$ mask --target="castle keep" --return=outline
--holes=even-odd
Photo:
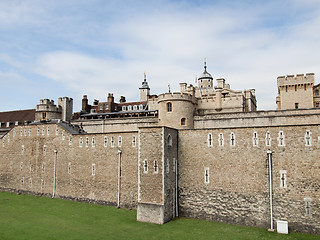
[[[100,203],[120,207],[137,209],[137,221],[162,224],[180,216],[275,229],[279,220],[287,222],[290,230],[320,234],[320,128],[319,85],[314,85],[314,74],[278,77],[277,111],[258,111],[254,90],[235,91],[222,79],[214,80],[205,65],[204,73],[197,79],[197,86],[180,83],[180,92],[169,92],[151,96],[149,86],[145,75],[142,83],[139,101],[128,103],[123,96],[117,104],[112,93],[108,94],[106,103],[96,100],[89,106],[87,94],[83,96],[81,111],[74,114],[70,120],[71,99],[62,98],[58,108],[49,100],[40,101],[39,105],[48,104],[48,108],[36,107],[36,121],[27,125],[14,127],[0,139],[0,189],[8,191],[21,192]],[[52,109],[58,114],[47,119]]]

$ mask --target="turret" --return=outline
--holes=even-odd
[[[140,101],[147,101],[148,99],[149,94],[150,96],[150,89],[146,80],[146,75],[144,72],[144,81],[142,82],[142,86],[143,87],[139,88],[140,93],[139,95],[140,97],[139,96]]]
[[[204,72],[202,73],[198,79],[198,87],[201,88],[206,88],[213,89],[213,78],[210,73],[207,72],[207,69],[206,62],[205,60],[204,67]]]

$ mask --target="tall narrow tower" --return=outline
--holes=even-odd
[[[148,97],[150,94],[150,89],[146,80],[146,73],[144,73],[144,81],[142,82],[142,86],[143,87],[139,88],[140,94],[140,101],[147,101]]]

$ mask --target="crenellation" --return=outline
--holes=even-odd
[[[217,79],[216,87],[205,63],[204,73],[197,79],[198,86],[180,82],[180,92],[169,92],[152,96],[145,75],[140,90],[140,101],[128,103],[123,95],[117,103],[112,93],[108,93],[106,102],[95,100],[89,106],[87,94],[82,98],[82,110],[67,120],[72,110],[72,98],[60,97],[56,106],[53,100],[41,99],[35,111],[40,119],[24,126],[14,125],[0,138],[0,190],[63,198],[109,205],[137,210],[137,221],[163,224],[179,216],[206,219],[221,222],[269,228],[270,221],[285,220],[289,222],[290,230],[320,234],[320,164],[319,160],[320,144],[320,108],[314,105],[319,99],[320,84],[314,86],[314,74],[278,76],[278,110],[258,112],[255,89],[240,91],[231,90],[225,79]],[[273,202],[272,219],[270,213],[270,196]],[[272,197],[270,193],[270,180],[272,184]],[[0,122],[15,122],[13,119]],[[44,105],[53,110],[47,111]]]

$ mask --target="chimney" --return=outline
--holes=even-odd
[[[125,97],[123,96],[121,96],[120,99],[120,103],[125,103],[126,101]]]

